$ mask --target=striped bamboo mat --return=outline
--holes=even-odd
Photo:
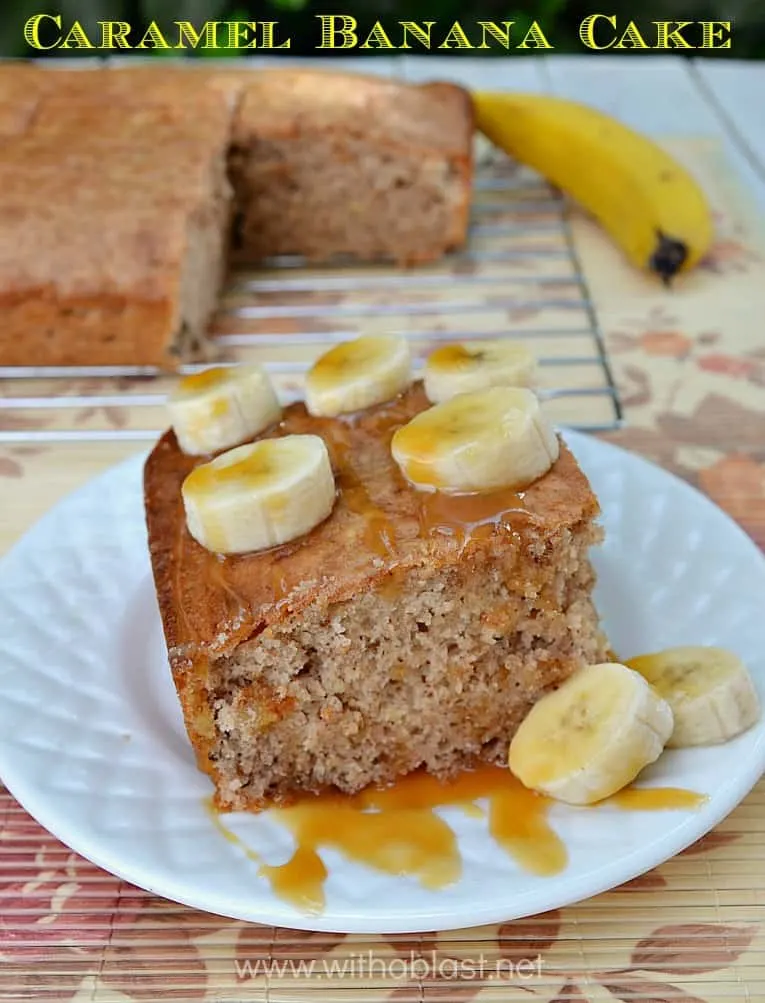
[[[215,325],[229,358],[257,358],[267,363],[285,396],[299,393],[301,373],[325,345],[356,330],[403,329],[421,354],[443,338],[512,331],[533,341],[542,358],[549,405],[557,421],[606,430],[599,433],[673,470],[705,491],[765,546],[765,328],[765,240],[715,146],[684,141],[671,146],[703,176],[717,209],[719,238],[705,266],[670,292],[628,270],[593,223],[574,215],[571,230],[558,202],[540,183],[485,171],[476,195],[470,248],[460,259],[404,276],[387,269],[308,273],[295,264],[234,278]],[[373,937],[314,934],[243,924],[174,905],[112,878],[55,841],[0,789],[0,999],[105,1001],[182,1000],[293,1000],[313,996],[335,1001],[509,1000],[745,1003],[765,999],[765,785],[761,785],[716,831],[672,861],[627,885],[574,907],[505,925],[418,936]],[[142,446],[162,423],[161,405],[167,382],[145,375],[15,374],[0,379],[0,550],[6,549],[57,497]],[[627,422],[617,428],[619,396]]]

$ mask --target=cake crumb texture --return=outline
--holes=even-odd
[[[347,75],[275,70],[260,74],[244,91],[235,124],[230,164],[236,204],[234,254],[242,260],[256,260],[275,255],[301,255],[316,262],[351,256],[364,260],[389,260],[406,265],[433,260],[464,242],[468,216],[472,167],[472,107],[465,91],[448,83],[413,87],[376,77],[356,77],[350,85]]]
[[[300,792],[332,789],[353,792],[370,783],[384,784],[420,766],[443,778],[478,761],[503,762],[511,736],[534,700],[586,663],[607,660],[608,650],[592,600],[594,577],[588,550],[600,540],[597,501],[570,451],[563,445],[558,462],[489,526],[432,525],[424,517],[425,497],[403,480],[389,452],[393,431],[428,405],[419,383],[396,400],[351,418],[319,419],[295,403],[265,436],[310,432],[325,438],[336,475],[339,496],[331,516],[303,539],[268,552],[223,559],[202,549],[186,532],[179,485],[199,460],[181,453],[171,431],[157,444],[145,467],[145,495],[152,564],[173,674],[200,767],[213,777],[220,808],[253,810],[292,799]]]

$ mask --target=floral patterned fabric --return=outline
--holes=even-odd
[[[567,909],[499,926],[417,936],[369,937],[303,933],[235,922],[168,903],[106,874],[55,841],[0,790],[0,999],[104,1001],[292,999],[313,996],[330,1000],[526,1000],[555,1003],[585,1000],[696,1003],[765,999],[765,786],[761,785],[717,830],[670,862],[612,892]],[[765,239],[715,146],[685,142],[672,145],[705,179],[717,212],[718,239],[702,267],[670,291],[629,270],[594,224],[578,216],[574,224],[576,244],[596,308],[626,418],[624,427],[603,437],[648,457],[704,490],[765,548]],[[65,490],[136,449],[133,444],[116,442],[71,446],[37,443],[0,444],[0,484],[8,517],[0,531],[1,549]],[[135,428],[136,419],[128,404],[81,408],[70,419],[75,427]],[[0,411],[2,429],[46,429],[53,420],[43,412]],[[125,394],[144,390],[141,380],[120,385]],[[77,395],[84,387],[72,381],[59,392]],[[113,395],[113,381],[98,389]],[[289,334],[289,317],[280,324]]]

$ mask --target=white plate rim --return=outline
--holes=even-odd
[[[689,815],[684,823],[674,829],[673,838],[662,843],[657,855],[657,843],[651,843],[643,850],[604,865],[598,882],[586,875],[566,878],[567,894],[559,894],[555,879],[541,879],[536,891],[524,893],[521,898],[533,898],[534,909],[519,911],[479,905],[456,916],[440,918],[431,911],[407,913],[407,920],[381,928],[378,922],[361,918],[337,926],[330,916],[297,915],[286,924],[283,916],[232,912],[222,903],[203,904],[171,880],[160,887],[152,880],[147,880],[97,845],[90,845],[69,821],[49,812],[44,791],[26,787],[22,775],[14,773],[14,764],[0,735],[0,777],[10,793],[29,814],[62,843],[121,880],[179,904],[232,919],[313,932],[384,935],[446,931],[487,924],[498,924],[570,906],[618,887],[676,856],[719,824],[748,795],[765,771],[765,725],[741,765],[724,789],[716,791],[706,806]],[[665,469],[610,442],[567,429],[561,433],[577,455],[577,444],[596,443],[597,448],[619,454],[623,462],[632,463],[670,479],[674,488],[715,511],[716,517],[726,523],[728,531],[765,567],[765,556],[740,526],[701,491]],[[142,466],[147,454],[145,450],[109,468],[63,497],[0,560],[0,576],[4,566],[32,545],[34,529],[60,517],[84,489],[91,489],[123,468]]]

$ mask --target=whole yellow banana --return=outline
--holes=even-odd
[[[677,272],[691,268],[707,253],[713,238],[712,214],[705,195],[693,177],[656,143],[596,109],[563,99],[508,92],[478,92],[473,94],[477,126],[492,142],[520,162],[531,166],[588,210],[597,219],[636,267],[653,271],[667,283]]]

